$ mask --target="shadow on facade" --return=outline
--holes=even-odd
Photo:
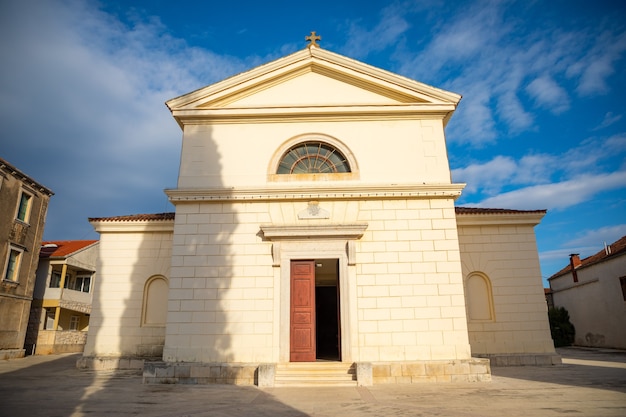
[[[234,204],[212,200],[202,201],[202,189],[223,189],[221,158],[209,127],[200,133],[183,138],[182,164],[179,176],[178,190],[197,190],[199,196],[177,201],[173,234],[167,231],[146,229],[126,233],[121,238],[114,233],[102,232],[100,249],[104,255],[98,266],[100,285],[96,282],[93,307],[90,340],[96,340],[95,344],[88,341],[85,355],[106,356],[112,354],[121,356],[120,367],[137,368],[141,361],[145,361],[145,381],[156,383],[224,383],[253,384],[255,367],[234,366],[233,339],[238,339],[236,350],[255,348],[241,345],[251,325],[243,312],[249,309],[242,297],[242,289],[247,281],[243,276],[243,267],[238,260],[234,243],[239,223],[237,208]],[[157,307],[167,308],[167,317],[159,323],[146,321],[147,284],[160,275],[168,280],[168,294]],[[206,178],[206,184],[189,183],[189,178]],[[118,286],[112,287],[113,280]],[[134,263],[124,262],[133,259]]]

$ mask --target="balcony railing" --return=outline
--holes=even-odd
[[[92,294],[79,291],[72,290],[67,288],[47,288],[44,294],[44,299],[49,300],[59,300],[64,302],[73,303],[79,303],[91,306],[92,300]]]

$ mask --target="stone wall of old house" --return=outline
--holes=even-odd
[[[35,354],[41,355],[67,353],[82,352],[84,348],[87,338],[87,331],[68,331],[40,330],[35,348]]]
[[[30,306],[35,284],[35,275],[48,205],[52,191],[37,183],[4,160],[0,159],[0,275],[0,334],[0,359],[24,355],[24,345],[29,318]],[[16,281],[4,280],[11,247],[22,250],[20,258],[18,275]],[[16,218],[22,192],[31,196],[29,214],[26,222]]]

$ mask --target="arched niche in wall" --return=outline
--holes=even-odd
[[[492,289],[490,280],[487,275],[480,272],[472,272],[467,277],[465,281],[466,307],[469,321],[495,321]]]
[[[142,311],[142,326],[166,326],[169,285],[167,280],[164,276],[156,275],[149,278],[146,282],[144,288]]]

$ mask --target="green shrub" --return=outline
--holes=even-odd
[[[548,312],[551,334],[555,347],[570,346],[575,341],[575,327],[570,321],[569,312],[563,307],[556,307],[554,308],[550,308]]]

